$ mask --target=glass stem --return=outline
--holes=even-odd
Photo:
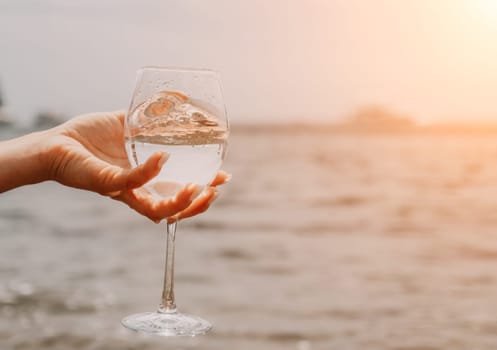
[[[175,242],[175,238],[177,222],[173,223],[167,223],[166,255],[165,264],[164,284],[163,288],[162,297],[162,302],[159,308],[159,312],[164,313],[176,313],[176,307],[174,293],[174,264]]]

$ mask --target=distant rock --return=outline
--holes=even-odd
[[[340,126],[346,130],[366,132],[395,132],[412,131],[418,128],[417,127],[416,123],[408,116],[396,113],[384,107],[373,105],[371,106],[366,106],[359,109],[347,118]]]
[[[67,119],[63,116],[63,115],[51,112],[43,111],[44,112],[39,112],[35,117],[33,127],[37,129],[45,129],[53,127],[62,123]]]
[[[4,129],[5,128],[9,128],[13,126],[14,124],[13,122],[7,114],[0,108],[0,128]]]
[[[7,114],[4,107],[4,103],[2,94],[0,89],[0,128],[4,129],[13,125],[12,121],[11,120]]]

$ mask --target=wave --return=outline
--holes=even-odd
[[[320,208],[335,207],[354,207],[367,204],[370,200],[369,198],[364,196],[358,195],[346,195],[333,198],[319,198],[311,200],[309,202],[310,207]]]
[[[33,314],[33,312],[42,312],[56,315],[65,314],[92,314],[112,304],[113,297],[108,293],[96,292],[81,292],[75,291],[65,294],[58,290],[42,289],[37,289],[28,283],[11,282],[7,287],[2,288],[0,295],[0,310],[9,310],[9,312],[17,314]]]

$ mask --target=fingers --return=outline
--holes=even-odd
[[[202,188],[196,185],[188,185],[184,188],[173,198],[156,201],[149,192],[142,188],[131,189],[123,191],[112,197],[125,203],[133,209],[157,223],[163,219],[168,217],[168,222],[172,222],[200,214],[206,211],[217,197],[219,193],[215,186],[222,185],[230,180],[231,175],[221,170],[212,182],[210,186],[205,188],[202,194],[198,196]],[[155,163],[159,170],[165,160],[161,156],[160,161],[154,160],[157,156],[154,154],[144,165],[144,166],[149,162],[153,165]],[[155,176],[152,165],[150,168],[141,170],[146,173],[153,174],[151,177]],[[138,176],[134,179],[146,179],[146,176],[140,177]]]
[[[146,162],[137,167],[126,171],[128,172],[125,176],[127,177],[126,182],[126,188],[131,189],[137,188],[142,186],[156,176],[157,176],[165,162],[166,162],[169,156],[167,153],[160,152],[156,152],[148,158]]]
[[[128,190],[122,192],[113,198],[121,201],[125,203],[130,207],[139,213],[147,217],[153,221],[158,222],[164,218],[172,216],[185,209],[189,206],[197,195],[199,190],[197,186],[189,185],[179,192],[174,198],[158,201],[153,198],[147,191],[142,189]]]
[[[213,201],[218,197],[219,193],[214,187],[207,187],[204,191],[204,193],[195,199],[192,204],[182,211],[175,215],[168,218],[168,222],[174,222],[178,220],[197,215],[202,213],[206,211],[210,206]]]
[[[157,219],[161,219],[173,216],[183,210],[187,208],[191,205],[193,200],[197,197],[200,190],[199,186],[193,185],[188,185],[173,198],[168,200],[163,200],[155,203],[153,210],[155,215]]]
[[[157,152],[148,158],[146,162],[135,168],[131,169],[127,169],[111,165],[95,157],[86,163],[84,168],[85,172],[78,173],[80,185],[75,186],[97,192],[112,197],[117,193],[140,187],[149,181],[157,175],[168,158],[168,153]]]
[[[232,176],[226,172],[224,171],[219,171],[214,179],[211,183],[210,186],[216,187],[215,186],[221,185],[230,181]]]

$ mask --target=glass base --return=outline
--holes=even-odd
[[[206,334],[213,326],[207,321],[199,317],[187,314],[176,313],[147,312],[128,316],[121,321],[123,326],[134,331],[163,336],[193,336]]]

